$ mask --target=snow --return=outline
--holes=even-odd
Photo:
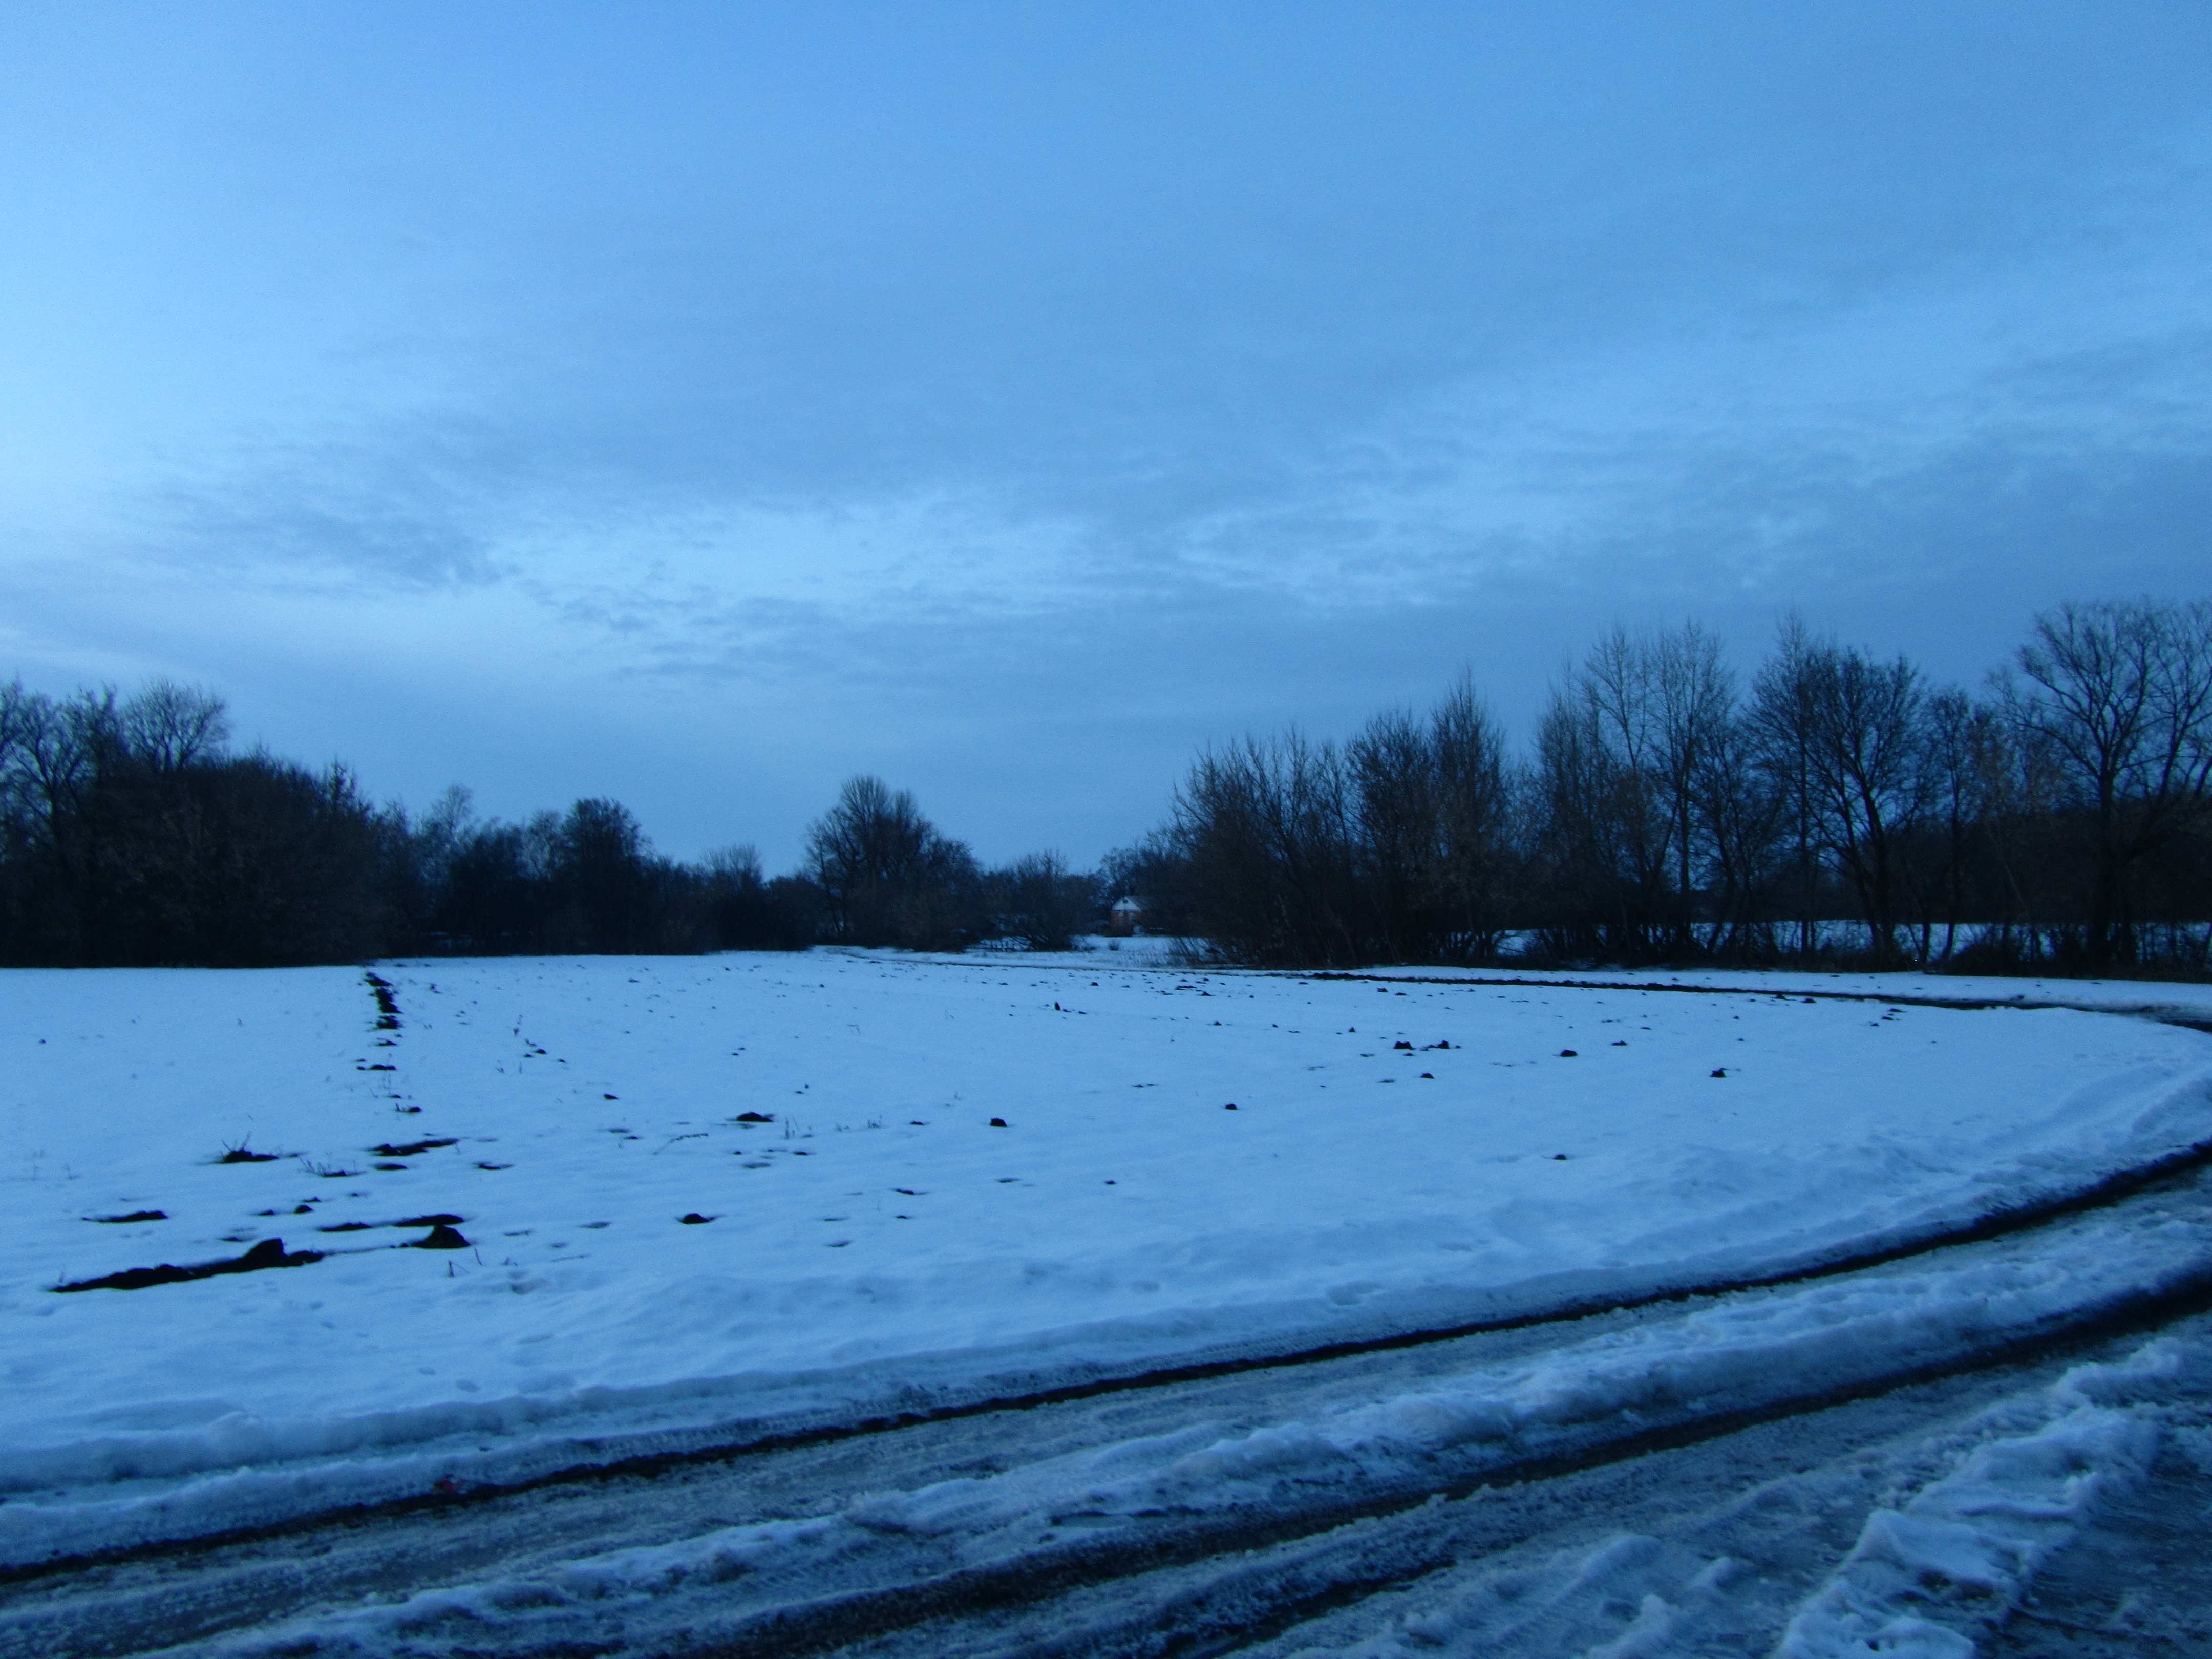
[[[1926,1422],[1899,1440],[1877,1439],[1840,1462],[1790,1470],[1729,1490],[1724,1504],[1700,1513],[1694,1489],[1673,1494],[1685,1513],[1660,1521],[1661,1535],[1597,1524],[1595,1546],[1530,1554],[1509,1550],[1443,1571],[1370,1614],[1260,1645],[1255,1651],[1364,1659],[1471,1659],[1504,1653],[1666,1656],[1771,1650],[1787,1659],[1869,1659],[1875,1655],[1960,1659],[1978,1651],[2076,1534],[2142,1485],[2160,1439],[2190,1435],[2170,1419],[2200,1417],[2208,1346],[2200,1322],[2193,1337],[2160,1337],[2110,1363],[2076,1364],[2045,1385],[2032,1384],[1960,1419]],[[1789,1594],[1832,1518],[1856,1510],[1865,1520],[1837,1545],[1839,1559]]]
[[[558,1648],[562,1620],[616,1601],[632,1634],[662,1605],[708,1598],[721,1619],[779,1604],[796,1583],[815,1595],[1021,1560],[1048,1571],[1055,1553],[1078,1553],[1230,1514],[1262,1512],[1284,1492],[1307,1504],[1334,1486],[1346,1498],[1421,1492],[1524,1458],[1632,1436],[1672,1420],[1771,1405],[1972,1349],[1978,1340],[2194,1272],[2209,1242],[2191,1206],[2158,1218],[2080,1221],[2058,1252],[2024,1243],[1967,1266],[1931,1261],[1787,1291],[1573,1345],[1524,1364],[1479,1367],[1401,1393],[1226,1436],[1202,1424],[903,1492],[878,1492],[833,1513],[710,1529],[679,1542],[591,1555],[531,1574],[442,1587],[384,1605],[316,1614],[216,1646],[221,1654],[413,1652],[434,1633],[458,1630],[499,1651]],[[2185,1367],[2180,1345],[2160,1341],[2118,1364],[2075,1366],[2054,1387],[1966,1426],[1958,1466],[1898,1509],[1873,1515],[1856,1550],[1791,1622],[1784,1652],[1795,1659],[1905,1651],[1954,1659],[2019,1596],[2043,1555],[2062,1543],[2105,1493],[2141,1478],[2158,1443],[2157,1424],[2130,1406],[2132,1393]],[[1632,1583],[1658,1550],[1648,1537],[1618,1537],[1579,1565],[1572,1589]],[[1619,1655],[1665,1651],[1679,1607],[1647,1592],[1637,1619],[1608,1650]],[[1412,1625],[1413,1651],[1449,1644],[1452,1620],[1432,1616]],[[1724,1589],[1728,1565],[1712,1562],[1686,1588],[1692,1596]],[[656,1622],[689,1629],[698,1613],[679,1605]]]
[[[1349,976],[1389,980],[1585,986],[1625,985],[1662,989],[1726,989],[1939,1005],[1960,1003],[2154,1014],[2187,1022],[2212,1020],[2212,983],[2121,979],[2077,979],[2045,976],[1960,975],[1907,969],[1887,972],[1731,969],[1553,969],[1398,967],[1353,970]]]
[[[1960,1011],[1743,995],[1359,981],[1169,969],[1109,955],[938,959],[817,952],[799,956],[387,963],[399,1026],[385,1031],[361,971],[9,973],[0,1009],[8,1145],[0,1304],[0,1559],[256,1520],[576,1455],[574,1443],[667,1445],[735,1421],[985,1395],[1146,1365],[1444,1325],[1814,1261],[2033,1200],[2212,1137],[2212,1058],[2198,1033],[2063,1010]],[[1978,1341],[2125,1288],[2095,1253],[2002,1281],[1858,1280],[1685,1324],[1663,1351],[1592,1351],[1559,1371],[1376,1405],[1376,1417],[1176,1453],[1191,1491],[1285,1457],[1365,1463],[1345,1447],[1513,1441],[1702,1395]],[[276,1237],[315,1263],[130,1291],[54,1289],[135,1267],[212,1261]],[[2138,1285],[2191,1258],[2201,1242],[2179,1221],[2114,1253]],[[435,1214],[459,1216],[463,1249],[415,1249]],[[218,1163],[240,1145],[274,1161]],[[92,1222],[151,1209],[164,1221]]]
[[[1419,1487],[1443,1455],[1477,1450],[1475,1467],[1493,1467],[1636,1432],[1674,1418],[1747,1409],[1814,1396],[1917,1364],[1970,1353],[1992,1333],[2035,1328],[2052,1316],[2096,1307],[2134,1285],[2185,1280],[2211,1243],[2201,1227],[2172,1227],[2124,1237],[2086,1236],[2071,1261],[2033,1255],[2000,1267],[1889,1273],[1845,1285],[1823,1285],[1569,1346],[1526,1365],[1485,1368],[1309,1420],[1272,1424],[1222,1439],[1198,1431],[1133,1441],[1025,1467],[1013,1474],[947,1481],[915,1493],[877,1496],[840,1516],[810,1522],[803,1544],[812,1551],[844,1525],[836,1547],[849,1553],[879,1534],[1002,1534],[1027,1522],[1079,1514],[1096,1534],[1101,1525],[1248,1507],[1280,1484]],[[2036,1439],[1979,1453],[1966,1474],[1898,1523],[1935,1539],[1929,1516],[1982,1515],[1984,1526],[1955,1547],[1985,1553],[2004,1547],[1993,1515],[2026,1521],[2077,1517],[2094,1485],[2074,1478],[2075,1470],[2146,1462],[2153,1440],[2114,1413],[2084,1407]],[[775,1524],[735,1528],[595,1566],[639,1583],[669,1583],[736,1553],[755,1567],[797,1534]]]
[[[2121,1393],[2137,1376],[2169,1375],[2185,1364],[2179,1345],[2154,1342],[2125,1364],[2077,1367],[2049,1392],[2050,1419],[2032,1431],[1978,1446],[1954,1473],[1922,1490],[1902,1509],[1876,1510],[1836,1576],[1791,1620],[1778,1651],[1784,1659],[1853,1659],[1881,1653],[1905,1659],[1968,1659],[2017,1604],[2045,1558],[2067,1542],[2099,1505],[2143,1481],[2159,1445],[2160,1425],[2152,1414],[2086,1402],[2087,1394]]]

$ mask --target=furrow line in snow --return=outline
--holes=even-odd
[[[1959,1011],[2012,1010],[2017,1012],[2063,1011],[2139,1018],[2212,1034],[2212,1018],[2199,1009],[2149,1000],[2132,1005],[2081,999],[1990,995],[1938,995],[1923,992],[1831,989],[1793,981],[1785,991],[1759,986],[1652,981],[1425,973],[1389,968],[1335,969],[1256,969],[1220,965],[1187,967],[1117,963],[1109,971],[1178,975],[1201,974],[1232,981],[1238,977],[1306,981],[1425,985],[1451,988],[1667,993],[1712,997],[1735,996],[1762,1000],[1869,1003]],[[1093,966],[1060,963],[1024,963],[1023,971],[1079,975],[1102,971]]]
[[[1856,1002],[1960,1011],[2064,1011],[2140,1018],[2212,1034],[2212,1019],[2196,1011],[2148,1002],[2136,1006],[2043,998],[1947,997],[1914,992],[1898,993],[1826,989],[1793,985],[1784,992],[1750,986],[1577,979],[1482,977],[1366,970],[1261,970],[1267,976],[1288,979],[1494,988],[1529,988],[1666,993],[1711,996],[1736,996],[1764,1000]]]

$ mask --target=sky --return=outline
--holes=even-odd
[[[2011,653],[2036,612],[2069,599],[2212,594],[2212,11],[2196,4],[922,4],[208,3],[21,0],[0,11],[0,673],[49,692],[167,676],[222,691],[241,741],[356,768],[371,793],[422,809],[456,781],[500,817],[613,794],[676,856],[747,841],[783,868],[847,775],[877,772],[990,861],[1051,846],[1083,866],[1161,821],[1181,769],[1204,744],[1290,726],[1341,737],[1380,708],[1428,705],[1464,670],[1523,741],[1553,682],[1601,631],[1705,623],[1748,673],[1785,613],[1969,687]]]

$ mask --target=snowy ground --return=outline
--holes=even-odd
[[[1748,993],[1379,981],[1175,971],[1134,951],[1049,958],[839,956],[408,963],[361,972],[10,974],[0,1000],[8,1277],[0,1285],[0,1560],[24,1563],[558,1470],[584,1459],[708,1446],[745,1425],[841,1424],[888,1407],[940,1407],[1196,1361],[1234,1361],[1792,1274],[2051,1200],[2212,1139],[2212,1042],[2193,1030],[2067,1009],[1922,1007],[1906,996],[2185,1001],[2051,982],[1750,978]],[[1930,1370],[2197,1285],[2212,1258],[2201,1196],[2185,1189],[1897,1264],[1561,1327],[1531,1349],[1477,1345],[1332,1395],[1049,1448],[992,1478],[822,1492],[805,1518],[677,1530],[574,1568],[605,1594],[687,1595],[741,1571],[766,1585],[833,1555],[854,1583],[896,1583],[1043,1549],[1077,1511],[1091,1552],[1158,1527],[1246,1527],[1260,1493],[1287,1486],[1368,1510],[1540,1458],[1623,1443],[1657,1423],[1765,1412]],[[1803,1654],[1841,1652],[1899,1613],[1896,1560],[1938,1546],[2010,1565],[1998,1612],[2025,1595],[2034,1559],[2089,1517],[2095,1492],[2139,1489],[2166,1445],[2142,1400],[2194,1388],[2205,1366],[2196,1337],[2118,1353],[1981,1403],[1865,1536],[1770,1610]],[[406,1632],[458,1617],[482,1633],[507,1581],[319,1627],[338,1651],[442,1651]],[[276,1238],[298,1265],[131,1289],[58,1290],[136,1268],[231,1260]],[[1650,1652],[1683,1650],[1705,1592],[1669,1579],[1623,1616]],[[1491,1629],[1501,1617],[1474,1580],[1433,1594],[1438,1631]],[[1989,1607],[1942,1626],[1982,1640]],[[1352,1645],[1423,1642],[1364,1627]],[[1805,999],[1864,988],[1889,1002]]]

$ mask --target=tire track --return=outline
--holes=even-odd
[[[1392,1484],[1185,1519],[1164,1516],[1139,1537],[1061,1539],[981,1564],[802,1597],[731,1616],[713,1616],[714,1585],[662,1608],[604,1611],[587,1602],[572,1618],[517,1616],[511,1629],[472,1623],[462,1650],[476,1658],[592,1653],[683,1659],[793,1659],[913,1638],[932,1651],[957,1626],[1054,1628],[1052,1604],[1158,1575],[1185,1575],[1218,1561],[1239,1570],[1180,1597],[1176,1626],[1162,1630],[1156,1610],[1138,1611],[1115,1641],[1093,1624],[1068,1652],[1139,1652],[1189,1659],[1263,1641],[1326,1613],[1460,1563],[1468,1547],[1466,1517],[1445,1510],[1484,1492],[1532,1489],[1942,1383],[2044,1369],[2212,1310],[2212,1261],[2182,1284],[2118,1299],[1963,1354],[1726,1411],[1682,1410],[1673,1417],[1505,1462],[1444,1458],[1428,1474]],[[335,1646],[274,1637],[269,1653],[377,1653],[337,1633]],[[1264,1556],[1304,1543],[1318,1547],[1271,1570]],[[1014,1637],[1001,1644],[1024,1654],[1052,1651],[1058,1644]],[[1510,1547],[1529,1534],[1492,1528],[1488,1548]],[[409,1636],[406,1651],[447,1651]]]
[[[310,1512],[277,1522],[0,1566],[0,1585],[18,1584],[129,1563],[159,1560],[298,1534],[334,1523],[358,1524],[423,1513],[463,1510],[561,1486],[654,1479],[681,1470],[887,1435],[921,1426],[1170,1389],[1195,1382],[1310,1366],[1735,1295],[1813,1283],[2028,1233],[2073,1218],[2117,1207],[2142,1194],[2179,1187],[2212,1164],[2212,1139],[2108,1174],[2084,1188],[2023,1205],[1993,1209],[1969,1222],[1869,1248],[1844,1251],[1769,1273],[1680,1281],[1629,1293],[1576,1298],[1515,1314],[1269,1352],[1244,1353],[890,1413],[671,1449],[592,1457],[519,1480],[454,1483],[416,1495]]]

